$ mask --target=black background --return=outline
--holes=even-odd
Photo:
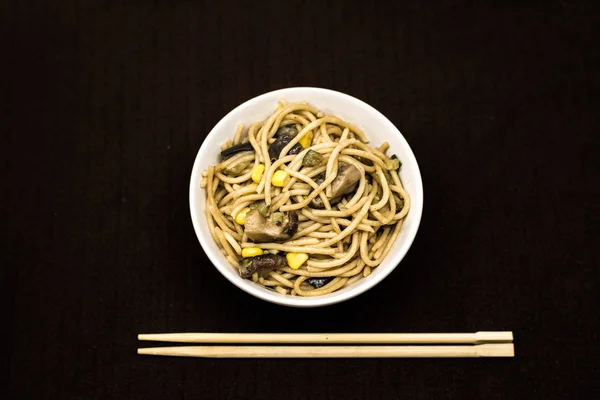
[[[0,2],[0,95],[2,243],[2,290],[4,346],[3,379],[9,398],[90,399],[205,399],[514,398],[597,398],[600,392],[597,373],[599,352],[598,287],[598,166],[600,9],[596,4],[568,1],[531,4],[440,2],[321,2],[110,1]],[[207,132],[233,107],[263,92],[290,86],[322,86],[357,96],[382,112],[401,130],[415,152],[423,177],[425,200],[423,219],[417,238],[401,266],[373,290],[343,304],[319,309],[291,309],[262,302],[235,288],[211,266],[198,243],[189,219],[188,186],[193,160]],[[136,356],[138,332],[465,332],[478,330],[514,330],[516,349],[515,359],[393,360],[213,360]]]

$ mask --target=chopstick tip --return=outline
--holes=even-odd
[[[503,343],[493,344],[487,343],[489,344],[484,344],[476,345],[477,350],[479,357],[514,357],[514,345],[511,343]]]

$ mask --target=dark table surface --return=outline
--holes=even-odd
[[[433,5],[418,1],[371,4],[335,1],[301,2],[152,1],[105,2],[87,1],[5,1],[0,4],[1,84],[0,95],[2,243],[3,383],[9,398],[20,399],[244,399],[479,398],[494,399],[597,398],[600,393],[598,376],[599,334],[598,196],[598,131],[600,123],[600,9],[595,2],[547,2],[534,5],[471,5],[448,1]],[[188,183],[193,160],[208,131],[233,107],[261,93],[289,86],[317,86],[338,90],[365,100],[386,115],[402,131],[416,154],[422,173],[426,200],[420,231],[407,257],[387,279],[369,292],[343,304],[319,309],[291,309],[259,301],[231,285],[210,265],[193,232],[188,212]],[[478,330],[514,330],[516,349],[515,359],[389,360],[223,360],[144,357],[135,354],[139,332],[466,332]]]

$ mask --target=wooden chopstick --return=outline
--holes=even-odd
[[[192,346],[145,348],[138,349],[138,354],[149,355],[187,357],[220,358],[467,358],[490,357],[514,357],[514,347],[512,343],[491,344],[448,346]]]
[[[474,333],[360,333],[356,334],[350,333],[334,333],[330,334],[320,333],[286,333],[282,334],[272,333],[183,333],[157,334],[141,334],[137,336],[140,341],[154,341],[178,343],[231,343],[235,344],[246,343],[257,343],[280,344],[292,343],[299,344],[401,344],[469,344],[504,343],[513,341],[513,334],[509,331],[492,332],[483,331]]]

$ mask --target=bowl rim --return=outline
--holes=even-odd
[[[398,266],[409,250],[416,237],[421,221],[423,205],[423,188],[420,170],[412,149],[398,128],[384,115],[366,102],[347,94],[334,90],[316,87],[288,87],[267,92],[252,98],[242,103],[223,116],[211,130],[203,141],[194,160],[190,181],[189,194],[190,215],[195,233],[204,252],[212,264],[224,277],[241,290],[257,298],[276,304],[293,307],[306,308],[332,305],[348,300],[368,291],[382,281]],[[266,97],[286,98],[286,94],[298,91],[320,93],[343,97],[348,101],[360,107],[365,108],[379,119],[392,131],[396,132],[406,151],[405,156],[411,157],[415,167],[411,169],[411,175],[417,178],[414,182],[416,189],[411,195],[411,212],[416,220],[405,241],[404,250],[400,252],[390,261],[391,265],[376,275],[371,275],[372,279],[364,279],[361,285],[354,285],[345,291],[333,293],[321,296],[303,297],[283,295],[273,291],[266,290],[253,282],[243,279],[233,271],[230,265],[219,259],[217,254],[209,249],[209,241],[213,240],[211,236],[205,237],[199,229],[200,224],[199,213],[204,214],[204,210],[199,210],[196,206],[196,196],[202,195],[204,191],[199,185],[201,178],[202,170],[200,166],[202,155],[208,151],[208,145],[218,136],[222,126],[227,122],[231,115],[252,107]],[[412,202],[415,197],[420,202]]]

